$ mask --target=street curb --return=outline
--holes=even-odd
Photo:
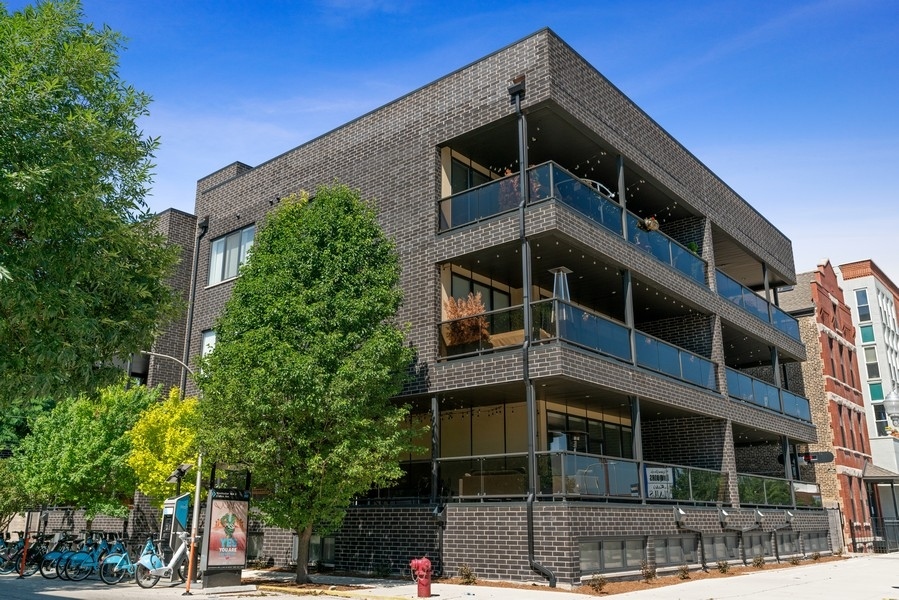
[[[369,595],[365,592],[346,591],[338,590],[308,590],[292,589],[278,586],[260,585],[256,588],[260,591],[274,592],[283,594],[299,596],[329,596],[349,598],[357,598],[365,600],[409,600],[404,596],[385,596],[381,595],[373,596]]]

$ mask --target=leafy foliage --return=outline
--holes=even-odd
[[[126,433],[135,423],[142,411],[158,400],[159,390],[138,386],[127,389],[124,383],[102,389],[98,397],[83,396],[62,401],[52,410],[37,417],[31,427],[31,433],[23,439],[17,452],[8,460],[16,472],[23,492],[31,505],[50,504],[84,507],[88,515],[104,514],[112,516],[125,516],[128,512],[122,501],[132,496],[136,486],[135,475],[127,463],[131,443]]]
[[[346,186],[320,187],[313,200],[305,196],[282,199],[256,236],[252,253],[216,326],[217,346],[204,362],[197,382],[205,397],[200,404],[202,445],[213,460],[245,464],[269,493],[257,502],[267,520],[299,533],[301,554],[297,561],[297,581],[307,581],[305,552],[314,523],[323,533],[338,527],[352,498],[368,491],[373,484],[384,485],[400,477],[399,456],[410,449],[412,433],[405,424],[409,408],[394,405],[389,399],[399,392],[411,359],[411,349],[404,346],[404,333],[391,322],[401,302],[397,254],[375,221],[374,211]]]
[[[136,120],[147,113],[149,97],[122,82],[117,74],[121,36],[107,28],[99,30],[85,23],[78,0],[45,1],[11,14],[0,4],[0,259],[3,292],[0,296],[0,409],[19,398],[70,396],[113,383],[121,374],[112,359],[150,346],[157,327],[175,314],[175,296],[163,283],[176,261],[178,249],[167,247],[148,213],[144,199],[150,180],[151,159],[158,140],[144,137]]]
[[[474,293],[470,292],[466,298],[457,298],[449,297],[444,300],[444,311],[447,320],[451,321],[446,327],[447,342],[450,346],[460,344],[482,341],[489,339],[489,332],[487,319],[483,315],[485,309],[480,292]]]
[[[0,460],[0,531],[7,531],[10,523],[15,516],[27,508],[28,504],[28,500],[24,494],[22,488],[19,484],[18,474],[14,468],[12,462],[8,460]]]
[[[173,484],[166,483],[166,479],[182,464],[195,463],[197,454],[195,422],[197,417],[197,399],[192,397],[181,399],[179,389],[173,388],[164,402],[154,404],[145,411],[127,435],[131,443],[131,449],[127,462],[137,477],[137,489],[154,500],[160,508],[162,501],[173,494]],[[181,493],[193,492],[195,486],[191,477],[182,480]]]

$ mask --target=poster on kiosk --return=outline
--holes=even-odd
[[[249,489],[223,488],[214,488],[209,490],[207,501],[203,550],[201,554],[201,568],[204,572],[220,570],[239,570],[246,566],[248,511],[250,493]]]

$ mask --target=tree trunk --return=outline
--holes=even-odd
[[[296,569],[296,583],[301,584],[311,582],[308,572],[309,550],[309,544],[312,533],[312,525],[308,524],[303,530],[296,530],[298,537],[298,545]]]

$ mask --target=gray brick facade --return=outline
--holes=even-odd
[[[189,354],[199,356],[203,331],[212,329],[230,295],[233,281],[207,285],[212,241],[252,224],[264,226],[265,216],[280,197],[339,181],[357,189],[376,206],[379,221],[400,252],[405,301],[397,317],[418,355],[400,400],[411,403],[417,416],[428,422],[432,398],[445,414],[432,417],[442,424],[437,455],[406,465],[410,472],[429,460],[439,464],[440,487],[411,495],[387,490],[378,499],[402,497],[402,502],[354,505],[334,538],[336,567],[371,572],[404,570],[411,558],[426,554],[449,575],[466,563],[482,578],[541,580],[528,563],[526,492],[518,465],[528,443],[519,406],[526,406],[525,363],[534,392],[535,446],[553,469],[533,505],[536,558],[565,583],[577,583],[583,575],[581,545],[621,536],[643,540],[647,561],[654,561],[654,539],[690,535],[689,526],[706,536],[723,533],[717,507],[728,506],[736,523],[756,514],[740,495],[737,473],[785,478],[776,458],[783,444],[812,443],[817,437],[811,421],[727,389],[732,374],[763,374],[774,384],[775,360],[795,364],[806,359],[805,347],[787,318],[777,322],[776,288],[796,282],[790,241],[557,36],[544,29],[256,167],[236,162],[198,181],[196,215],[210,226],[198,249],[198,281]],[[724,472],[728,485],[719,498],[686,501],[689,525],[677,524],[672,508],[678,501],[650,503],[641,476],[627,483],[630,497],[597,492],[591,502],[568,494],[584,471],[612,460],[641,469],[643,461]],[[462,285],[490,294],[490,338],[460,351],[440,332],[445,297],[465,295]],[[801,514],[787,524],[782,505],[770,505],[760,530],[827,531],[827,517],[821,509],[789,507]],[[523,208],[486,209],[502,199],[505,169],[517,170],[529,166],[529,198]],[[525,75],[524,113],[528,129],[528,165],[518,165],[517,120],[508,88],[519,75]],[[264,528],[263,554],[278,562],[289,561],[292,535]],[[553,302],[553,269],[570,268],[571,303]],[[539,318],[524,361],[523,299],[527,293]],[[463,491],[463,482],[479,478],[497,486],[488,503]],[[490,448],[491,461],[503,461],[502,468],[484,469],[485,459],[469,457],[475,448]],[[646,359],[636,334],[649,337],[659,353]],[[467,430],[448,420],[454,410],[468,416]],[[578,449],[583,437],[609,455]],[[709,365],[698,379],[686,375],[695,365]],[[563,460],[575,465],[569,473],[554,471]],[[534,285],[525,291],[523,264]],[[657,220],[658,233],[645,225],[649,216]],[[609,199],[587,190],[613,190]],[[433,518],[445,510],[445,529]],[[614,349],[602,344],[622,336]]]

